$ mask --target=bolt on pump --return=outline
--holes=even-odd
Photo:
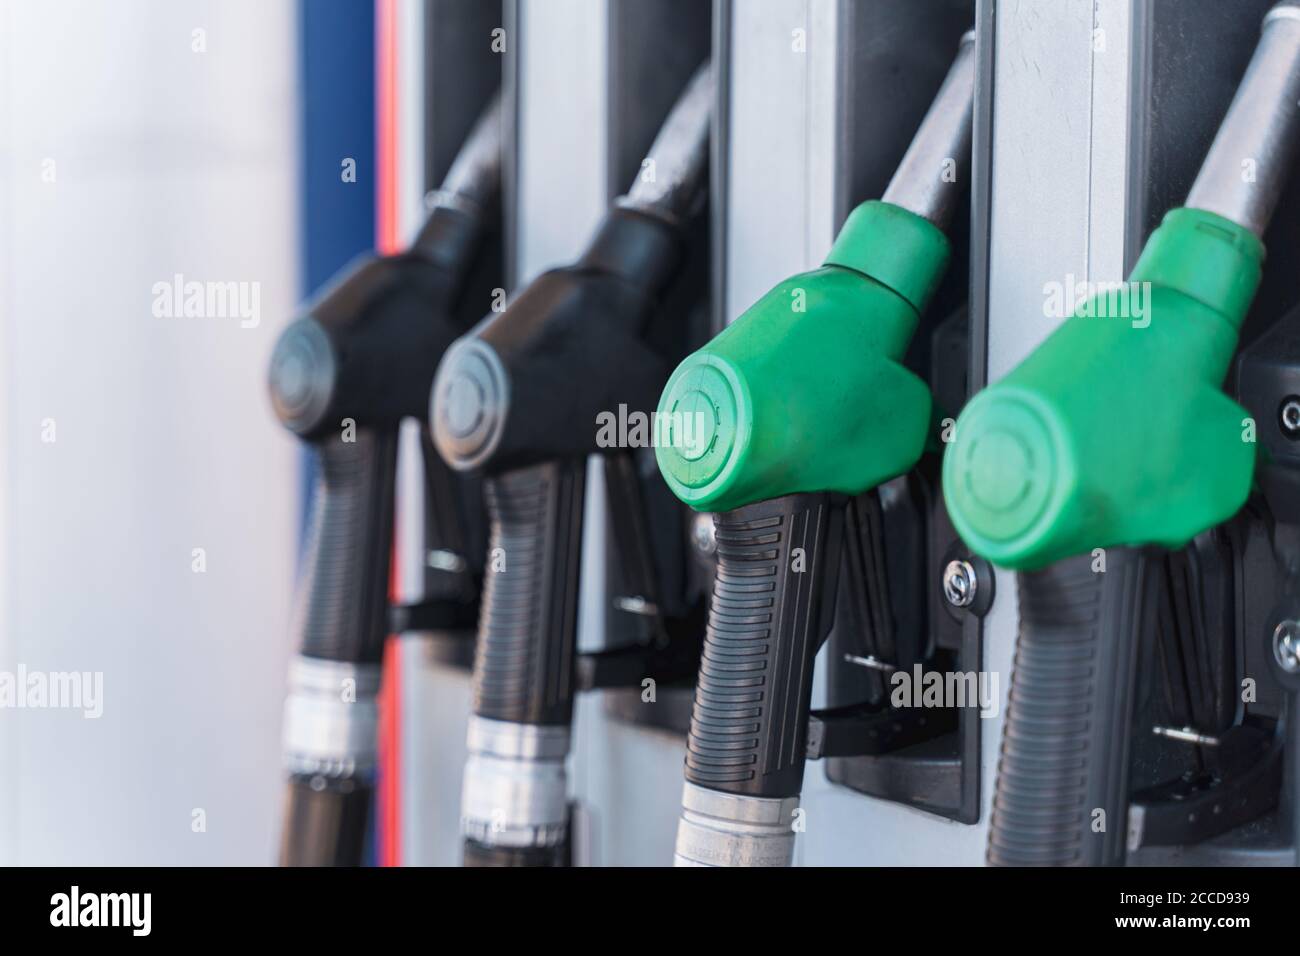
[[[843,514],[847,499],[911,470],[925,450],[931,422],[931,396],[925,383],[901,363],[916,327],[948,265],[951,250],[944,231],[965,186],[951,165],[968,163],[971,141],[975,35],[969,33],[881,201],[864,202],[849,215],[822,268],[785,280],[675,370],[661,397],[658,416],[668,423],[669,439],[655,449],[660,469],[674,494],[694,509],[715,511],[718,564],[687,747],[683,804],[675,855],[677,865],[784,866],[793,860],[795,814],[802,785],[814,658],[830,627],[841,553]]]
[[[1153,548],[1176,549],[1237,513],[1250,493],[1257,446],[1243,435],[1250,415],[1222,391],[1242,323],[1260,282],[1264,250],[1261,238],[1296,155],[1300,124],[1300,7],[1276,5],[1266,17],[1258,47],[1184,206],[1170,210],[1148,241],[1128,280],[1149,288],[1147,317],[1141,324],[1111,315],[1104,294],[1086,303],[1015,369],[973,399],[959,418],[944,461],[943,488],[954,526],[975,554],[1019,572],[1020,626],[991,820],[988,859],[993,864],[1098,865],[1121,863],[1125,856],[1128,764],[1136,649],[1145,618]]]
[[[652,409],[669,368],[649,342],[649,324],[684,263],[687,222],[704,202],[714,81],[706,63],[687,85],[650,148],[657,175],[643,178],[609,211],[584,255],[573,265],[537,277],[501,314],[490,315],[451,347],[439,367],[429,399],[434,443],[452,469],[482,474],[490,525],[485,587],[473,673],[474,698],[462,799],[466,865],[565,865],[570,854],[566,773],[575,688],[575,648],[581,530],[587,457],[599,451],[596,428],[601,415],[617,408]]]
[[[377,696],[383,643],[388,632],[388,594],[398,430],[403,417],[424,418],[433,373],[444,350],[465,329],[452,316],[498,206],[501,176],[501,109],[495,101],[479,120],[461,150],[410,249],[398,255],[364,258],[328,287],[281,336],[271,358],[268,387],[279,420],[319,454],[320,472],[296,626],[300,632],[300,650],[290,665],[283,735],[284,761],[290,778],[280,861],[287,865],[360,865],[376,765]]]

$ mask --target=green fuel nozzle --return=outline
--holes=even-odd
[[[858,494],[911,469],[925,449],[932,419],[928,386],[902,364],[912,336],[948,264],[951,250],[943,229],[959,199],[963,180],[956,165],[967,161],[970,149],[974,76],[973,33],[968,35],[882,200],[864,203],[850,214],[822,268],[783,281],[715,339],[681,363],[666,386],[655,423],[658,466],[675,495],[696,510],[716,510],[717,567],[688,737],[683,801],[674,860],[680,865],[781,866],[791,863],[794,835],[790,822],[802,786],[814,656],[829,631],[840,561],[845,494]]]
[[[849,215],[822,267],[782,281],[703,348],[688,356],[669,379],[658,408],[656,452],[660,469],[674,494],[696,510],[723,511],[788,494],[816,491],[859,493],[911,469],[925,448],[931,417],[931,396],[925,383],[901,363],[918,322],[948,265],[950,248],[943,230],[961,193],[954,164],[966,163],[970,150],[974,36],[970,33],[882,200],[863,203]]]
[[[1249,493],[1255,457],[1248,414],[1220,389],[1237,345],[1238,332],[1262,277],[1262,236],[1296,152],[1300,93],[1300,8],[1288,2],[1270,10],[1254,55],[1184,207],[1171,210],[1150,237],[1127,282],[1097,290],[1018,367],[974,398],[959,417],[943,469],[944,496],[954,527],[976,554],[1016,570],[1019,626],[989,826],[988,861],[995,865],[1120,865],[1127,854],[1130,750],[1137,696],[1138,648],[1160,601],[1161,558],[1152,546],[1176,548],[1237,512]]]
[[[1260,281],[1264,250],[1261,238],[1296,153],[1300,91],[1300,8],[1283,3],[1266,17],[1261,41],[1185,205],[1170,211],[1147,243],[1127,282],[1100,288],[1019,366],[973,399],[959,417],[943,469],[944,494],[955,528],[973,551],[995,563],[1014,569],[1037,569],[1068,556],[1117,545],[1156,545],[1175,548],[1234,514],[1246,500],[1252,480],[1256,446],[1249,439],[1249,415],[1220,388],[1237,346],[1238,333]]]
[[[787,279],[770,291],[723,333],[683,361],[666,386],[658,411],[662,439],[656,449],[660,468],[675,495],[697,510],[729,510],[748,503],[803,491],[860,492],[910,469],[925,448],[932,401],[926,384],[901,363],[919,318],[948,263],[949,245],[942,231],[922,217],[885,201],[863,203],[851,214],[822,268]]]

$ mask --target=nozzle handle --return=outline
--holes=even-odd
[[[735,794],[765,797],[789,797],[801,792],[807,712],[810,706],[812,661],[830,629],[841,553],[844,499],[822,493],[792,495],[764,501],[715,515],[718,563],[687,746],[686,778],[690,783]]]
[[[1020,623],[991,817],[987,858],[990,865],[1095,866],[1123,864],[1127,839],[1128,771],[1137,647],[1150,603],[1147,598],[1150,558],[1141,549],[1119,548],[1105,551],[1105,571],[1095,570],[1092,553],[1067,558],[1038,571],[1018,575]]]
[[[585,471],[585,459],[544,463],[486,479],[484,489],[490,525],[488,555],[474,672],[474,714],[492,720],[532,724],[568,724],[572,717],[574,659]]]
[[[363,664],[379,663],[387,630],[387,602],[397,449],[396,430],[357,428],[354,435],[343,433],[319,443],[320,465],[314,516],[303,572],[305,603],[299,610],[301,654],[308,657]]]
[[[768,812],[800,794],[806,759],[806,739],[814,659],[831,626],[840,563],[845,497],[816,492],[770,499],[715,515],[718,562],[687,743],[685,774],[687,787],[677,845],[677,863],[711,865],[789,865],[794,836],[788,816]],[[768,818],[766,827],[755,821]]]

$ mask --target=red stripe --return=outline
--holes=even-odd
[[[398,196],[399,163],[398,159],[397,0],[376,0],[376,113],[377,119],[376,142],[376,246],[381,253],[390,254],[399,251]],[[377,824],[378,860],[381,866],[399,866],[401,841],[401,725],[401,657],[398,642],[391,637],[385,647],[380,715],[378,820]],[[400,573],[398,561],[398,529],[394,520],[394,528],[390,583],[390,599],[396,600],[400,593]]]
[[[376,85],[377,101],[377,246],[382,253],[399,252],[398,195],[399,164],[398,159],[398,69],[397,14],[399,0],[376,0],[377,29]]]

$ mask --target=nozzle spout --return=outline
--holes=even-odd
[[[689,218],[706,191],[711,121],[715,92],[714,74],[711,62],[705,62],[691,79],[662,126],[635,181],[620,204],[679,221]]]
[[[1262,236],[1274,211],[1300,142],[1300,3],[1288,2],[1276,4],[1264,18],[1261,39],[1186,201],[1187,206],[1218,214]]]
[[[431,195],[429,205],[471,203],[484,213],[492,210],[500,194],[502,173],[503,141],[503,109],[499,92],[476,122],[470,134],[457,154],[440,188]]]
[[[440,187],[426,196],[427,216],[411,244],[411,249],[442,265],[459,278],[468,267],[480,240],[499,208],[502,186],[504,116],[501,97],[498,92],[479,116],[453,161]]]
[[[942,229],[949,223],[962,191],[971,153],[973,100],[975,72],[974,31],[969,31],[962,37],[956,58],[882,198],[886,202],[899,206],[924,218]]]

